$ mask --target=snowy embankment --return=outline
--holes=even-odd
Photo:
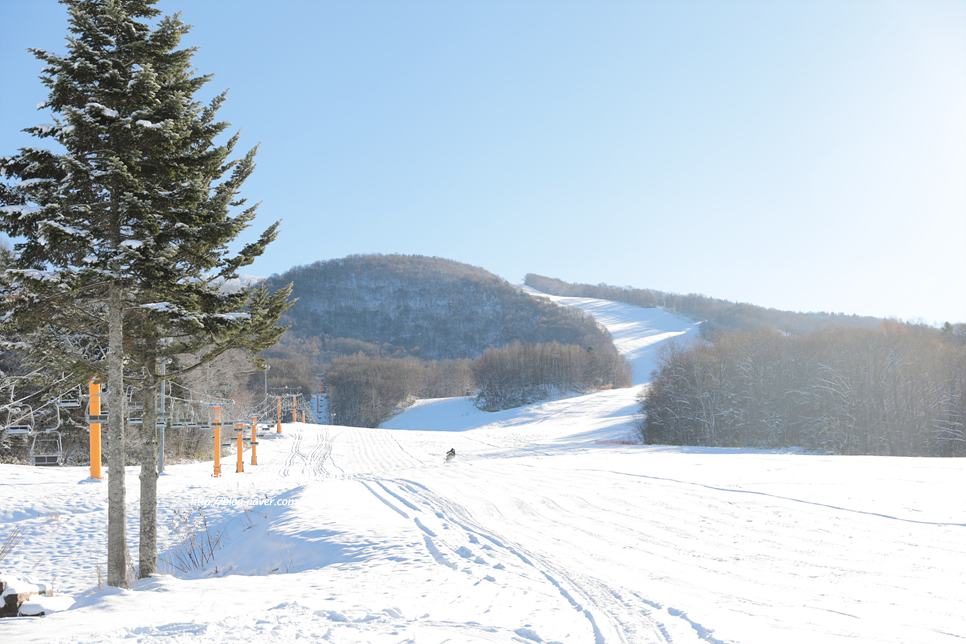
[[[165,521],[200,507],[224,543],[204,570],[136,582],[130,590],[91,590],[105,552],[106,484],[86,482],[85,470],[0,466],[0,538],[16,524],[26,534],[26,541],[1,565],[5,571],[51,582],[56,592],[78,598],[72,609],[45,617],[0,620],[0,635],[5,641],[142,642],[276,641],[363,642],[587,642],[763,642],[962,642],[966,632],[961,613],[966,594],[966,496],[963,460],[823,456],[750,450],[594,445],[594,439],[619,437],[632,431],[635,389],[591,394],[493,414],[478,412],[465,399],[423,402],[379,429],[287,424],[259,444],[258,466],[212,479],[210,464],[170,465],[160,483],[160,507]],[[635,362],[638,383],[651,371],[646,364],[665,333],[694,332],[673,315],[589,300],[553,298],[593,310]],[[133,550],[137,527],[137,470],[128,469],[129,533]],[[454,446],[460,456],[444,465],[443,453]],[[173,532],[162,533],[164,544],[173,544]]]

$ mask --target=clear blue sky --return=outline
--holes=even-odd
[[[359,253],[404,253],[445,257],[483,267],[517,284],[528,271],[574,281],[698,293],[783,309],[842,312],[941,322],[966,320],[966,0],[710,1],[489,1],[163,0],[156,6],[196,26],[184,44],[201,47],[194,60],[200,73],[216,73],[206,96],[231,88],[220,116],[242,130],[241,151],[261,142],[257,171],[245,186],[245,197],[263,202],[255,229],[282,218],[281,237],[247,273],[268,275],[297,265]],[[18,130],[51,119],[34,108],[47,95],[38,78],[41,67],[25,47],[63,52],[67,12],[54,0],[0,0],[0,155],[35,142]]]

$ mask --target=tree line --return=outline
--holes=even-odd
[[[966,325],[945,325],[942,329],[885,320],[876,329],[830,328],[803,336],[763,330],[746,330],[721,334],[713,343],[670,344],[661,350],[650,387],[641,396],[639,433],[645,443],[715,446],[795,447],[831,453],[906,456],[966,456]]]
[[[546,344],[515,344],[497,349],[492,347],[473,363],[472,375],[479,392],[475,403],[483,410],[500,410],[528,404],[556,395],[574,392],[582,393],[600,389],[621,388],[630,386],[633,374],[630,363],[617,352],[599,352],[590,347],[552,343]]]
[[[410,356],[401,358],[367,355],[360,352],[350,356],[340,356],[329,365],[326,375],[330,420],[333,424],[374,427],[389,419],[417,398],[438,398],[476,395],[475,403],[479,408],[490,411],[516,407],[558,395],[629,386],[632,380],[631,365],[617,352],[598,352],[589,347],[552,343],[543,344],[516,343],[500,348],[491,348],[474,360],[422,361]]]
[[[570,283],[557,279],[534,274],[527,274],[524,281],[526,285],[551,295],[575,297],[586,297],[621,302],[645,308],[664,308],[701,322],[701,336],[711,339],[720,333],[745,329],[770,329],[793,333],[809,333],[825,328],[844,326],[864,328],[876,328],[882,320],[878,318],[822,312],[803,313],[784,311],[693,294],[682,295],[650,289]]]

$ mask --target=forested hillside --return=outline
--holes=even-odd
[[[661,350],[651,381],[640,397],[640,437],[644,443],[742,447],[796,447],[832,453],[915,456],[961,456],[966,454],[966,324],[947,323],[940,328],[867,317],[822,313],[793,313],[695,295],[677,295],[653,290],[570,283],[529,273],[524,280],[528,286],[556,295],[605,299],[651,308],[663,307],[702,321],[702,339],[686,343],[670,343]]]
[[[297,302],[286,314],[282,321],[292,325],[291,334],[297,338],[322,338],[326,347],[344,355],[364,348],[359,342],[375,345],[386,355],[410,355],[424,359],[476,358],[488,348],[503,346],[513,342],[575,344],[605,351],[614,350],[609,334],[584,313],[529,297],[499,277],[480,268],[445,259],[402,255],[358,255],[297,267],[267,280],[271,290],[292,281]]]
[[[529,297],[499,277],[480,268],[441,258],[400,255],[354,255],[294,268],[268,280],[271,288],[292,282],[298,302],[286,313],[285,322],[292,325],[292,335],[303,338],[315,337],[324,339],[340,353],[351,353],[359,347],[350,342],[347,350],[338,349],[341,340],[360,341],[377,345],[390,355],[405,354],[428,360],[474,358],[490,347],[501,347],[514,341],[539,343],[554,341],[606,350],[611,346],[610,336],[589,317],[577,310],[561,307]]]
[[[271,366],[264,387],[299,387],[306,392],[313,389],[322,374],[328,387],[330,421],[342,424],[376,426],[414,398],[461,396],[479,393],[478,404],[487,410],[515,406],[548,396],[605,387],[628,386],[630,366],[617,352],[609,332],[584,312],[530,296],[483,269],[445,259],[397,255],[360,255],[298,267],[266,280],[270,291],[291,282],[298,301],[281,320],[292,327],[280,343],[264,354]],[[545,369],[518,359],[522,355],[547,355]],[[264,374],[253,375],[251,386],[260,386]]]
[[[794,333],[807,333],[826,328],[843,326],[867,328],[876,328],[882,320],[878,318],[822,312],[804,313],[777,310],[744,303],[740,303],[694,294],[681,295],[651,289],[570,283],[558,279],[527,273],[524,284],[546,293],[559,296],[586,297],[616,301],[648,308],[665,308],[702,322],[702,336],[709,338],[723,332],[745,329],[765,329]]]
[[[802,335],[747,330],[721,334],[713,343],[699,342],[688,345],[669,345],[663,350],[652,381],[641,400],[643,442],[714,446],[799,447],[833,453],[905,456],[966,456],[966,325],[945,325],[942,329],[885,321],[876,329],[833,328]]]

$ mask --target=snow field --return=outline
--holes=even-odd
[[[593,444],[596,439],[620,439],[632,433],[637,387],[582,396],[489,414],[476,410],[467,399],[424,401],[377,429],[286,423],[280,436],[270,432],[259,444],[259,464],[238,475],[227,460],[221,478],[211,478],[211,464],[168,465],[158,487],[162,520],[200,506],[224,543],[207,569],[136,582],[131,589],[90,592],[105,551],[106,484],[86,482],[86,470],[0,466],[0,538],[15,524],[27,534],[23,545],[3,563],[3,570],[53,583],[56,591],[78,598],[72,609],[42,618],[0,620],[0,637],[20,642],[382,642],[753,643],[794,642],[957,642],[966,637],[962,608],[966,599],[966,467],[961,460],[826,456],[780,451]],[[636,370],[646,366],[667,334],[693,334],[696,330],[665,312],[565,297],[606,322],[621,349],[632,352]],[[137,553],[137,468],[127,469],[129,545]],[[161,530],[164,548],[174,544],[174,532]],[[442,455],[454,446],[458,459],[444,464]]]

